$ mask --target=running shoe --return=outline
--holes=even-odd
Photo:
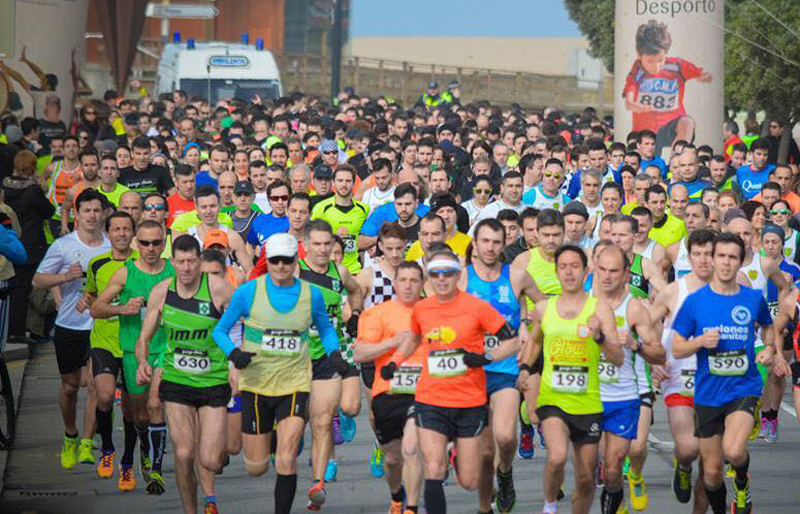
[[[376,442],[373,447],[372,453],[369,460],[370,466],[370,472],[374,478],[382,478],[385,472],[384,469],[384,460],[382,451]]]
[[[151,457],[150,457],[149,453],[140,452],[140,457],[139,468],[140,474],[145,483],[149,483],[151,479],[152,467]]]
[[[678,464],[676,459],[674,459],[674,474],[672,484],[673,491],[676,498],[679,503],[685,504],[689,502],[691,498],[692,488],[692,469],[686,470],[682,469]]]
[[[631,504],[634,510],[638,511],[642,511],[646,509],[649,501],[649,498],[646,492],[643,476],[634,477],[633,472],[629,470],[628,479],[630,492]]]
[[[135,490],[137,483],[134,475],[132,466],[120,466],[120,472],[118,484],[118,490],[122,492],[129,492]]]
[[[336,482],[337,478],[338,468],[338,462],[334,459],[329,459],[326,468],[324,479],[326,483]]]
[[[149,473],[149,482],[147,483],[146,490],[147,494],[156,495],[162,495],[165,491],[165,483],[163,478],[159,472],[154,470]]]
[[[629,514],[629,510],[627,505],[623,502],[617,510],[616,514]]]
[[[350,417],[346,416],[339,409],[340,430],[343,441],[348,443],[352,441],[355,437],[356,433],[356,423],[355,419]]]
[[[752,510],[752,502],[750,494],[749,481],[749,476],[743,487],[741,487],[737,484],[737,480],[733,480],[734,498],[731,504],[731,514],[750,514]]]
[[[500,513],[509,513],[513,509],[516,500],[516,496],[513,479],[512,468],[507,473],[503,473],[498,470],[497,475],[497,488],[495,500],[495,506]]]
[[[82,463],[91,465],[95,464],[95,458],[92,452],[93,452],[94,448],[92,439],[81,439],[78,450],[78,460]]]
[[[204,501],[204,509],[203,513],[206,514],[219,514],[219,512],[215,501],[205,500]]]
[[[102,452],[101,455],[100,462],[97,469],[97,473],[99,478],[105,479],[113,477],[114,471],[114,462],[115,452],[111,451],[112,452]]]
[[[403,502],[399,502],[391,501],[390,506],[388,513],[389,514],[403,514],[404,511],[403,506]]]
[[[340,445],[344,443],[344,439],[342,435],[341,425],[341,421],[338,414],[333,416],[332,427],[333,439],[334,445]]]
[[[557,495],[556,501],[560,501],[564,499],[566,497],[566,493],[563,485],[562,485],[559,490],[558,494]]]
[[[533,441],[534,431],[531,425],[522,424],[521,427],[519,448],[518,449],[518,454],[521,459],[533,459],[535,452]]]
[[[65,435],[63,440],[60,458],[62,467],[66,469],[72,469],[77,464],[78,458],[78,437],[68,437]]]
[[[768,444],[776,444],[778,437],[778,420],[777,418],[774,420],[768,420],[768,428],[765,440]]]
[[[760,426],[760,430],[758,434],[758,438],[765,439],[769,430],[769,420],[762,416]]]
[[[308,492],[308,497],[309,501],[307,505],[307,509],[313,511],[319,511],[326,500],[326,494],[323,482],[315,482],[311,487]]]

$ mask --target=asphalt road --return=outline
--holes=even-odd
[[[9,455],[4,487],[0,501],[0,513],[109,513],[178,512],[181,506],[173,475],[172,453],[165,455],[166,494],[160,497],[145,496],[141,483],[136,491],[123,494],[116,490],[116,480],[99,480],[93,467],[80,464],[70,471],[61,469],[58,458],[63,430],[57,406],[58,377],[53,352],[47,349],[30,361],[25,373],[20,404],[17,443]],[[781,414],[781,431],[778,443],[771,446],[760,440],[750,444],[752,488],[754,511],[775,514],[797,514],[800,510],[800,428],[791,406],[788,388]],[[388,510],[388,489],[384,481],[370,476],[367,460],[372,443],[365,412],[358,417],[358,432],[354,442],[337,447],[339,466],[338,482],[328,485],[328,501],[321,512],[330,514],[382,513]],[[247,477],[240,454],[217,480],[216,491],[220,513],[272,512],[274,471],[261,478]],[[652,432],[650,452],[644,473],[651,501],[646,512],[657,513],[688,512],[687,506],[678,504],[671,494],[672,460],[670,439],[663,407],[659,403]],[[518,502],[514,513],[539,512],[542,505],[542,473],[545,451],[538,448],[533,460],[515,460],[514,471]],[[477,511],[477,495],[452,484],[445,488],[450,513],[473,513]],[[305,512],[305,495],[310,482],[310,468],[307,464],[310,435],[306,432],[306,449],[300,458],[298,488],[294,512]],[[114,437],[121,447],[123,433],[118,425]],[[599,490],[591,512],[600,512]],[[568,498],[560,504],[560,512],[569,512]],[[571,467],[567,473],[567,492],[571,487]],[[121,416],[115,416],[119,426]]]

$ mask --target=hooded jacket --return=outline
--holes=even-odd
[[[36,181],[31,178],[12,175],[3,180],[2,185],[5,195],[5,201],[15,212],[19,219],[22,231],[21,241],[28,254],[28,264],[35,265],[43,258],[47,248],[43,225],[43,220],[51,218],[56,210],[48,200],[44,192]]]

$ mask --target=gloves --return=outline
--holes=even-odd
[[[233,363],[236,368],[240,370],[246,368],[250,363],[255,353],[249,352],[244,352],[238,348],[234,348],[231,352],[228,358]]]
[[[395,362],[390,362],[381,368],[380,373],[381,377],[385,380],[390,380],[393,378],[394,374],[398,367]]]
[[[492,361],[483,354],[476,353],[470,352],[464,352],[463,357],[465,363],[467,367],[472,368],[477,368],[491,363]]]
[[[328,357],[333,368],[342,376],[343,376],[349,371],[351,367],[342,356],[340,351],[337,350],[331,353]]]
[[[346,331],[350,337],[356,338],[357,334],[358,322],[359,318],[359,314],[354,312],[350,317],[346,323]]]

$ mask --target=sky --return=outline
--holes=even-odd
[[[439,37],[497,37],[520,38],[557,38],[582,37],[578,27],[568,16],[562,0],[351,0],[351,38],[370,37],[403,37],[416,36]]]

